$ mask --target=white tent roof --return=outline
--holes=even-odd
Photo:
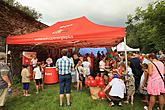
[[[117,47],[117,51],[125,51],[125,44],[126,43],[122,42],[118,44]],[[140,49],[138,47],[137,49],[131,48],[130,47],[126,45],[126,50],[129,51],[140,51]]]

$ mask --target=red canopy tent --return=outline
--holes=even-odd
[[[119,42],[123,41],[123,40],[125,36],[125,28],[121,27],[115,27],[99,25],[94,23],[90,21],[85,17],[82,17],[78,18],[66,21],[58,22],[55,24],[45,29],[35,32],[28,34],[16,36],[8,36],[7,39],[7,44],[19,44],[42,45],[51,45],[57,47],[102,47],[108,47],[117,45]]]

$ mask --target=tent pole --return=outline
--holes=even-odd
[[[8,52],[8,44],[6,44],[6,64],[7,62],[8,56],[7,58]]]
[[[125,57],[125,62],[126,72],[127,74],[127,64],[128,62],[127,55],[126,42],[126,37],[124,37],[124,45]]]

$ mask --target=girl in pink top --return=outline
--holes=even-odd
[[[150,61],[154,62],[153,63],[149,63],[148,66],[149,71],[148,84],[147,89],[149,96],[150,94],[149,105],[148,110],[152,110],[154,106],[155,102],[155,99],[157,95],[159,99],[159,110],[163,110],[164,102],[164,98],[163,94],[165,94],[165,86],[163,80],[159,74],[159,73],[156,67],[155,68],[155,64],[158,68],[162,76],[164,77],[164,64],[156,59],[156,56],[154,54],[150,54],[149,57]]]

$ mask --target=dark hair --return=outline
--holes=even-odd
[[[63,56],[67,56],[67,51],[68,53],[67,49],[62,49],[61,54]]]
[[[88,61],[86,55],[83,59],[83,61]]]
[[[129,60],[127,64],[129,65],[127,66],[131,66],[131,62]]]
[[[149,54],[148,58],[151,59],[149,58],[153,59],[157,59],[156,55],[154,53],[150,53],[152,54]]]
[[[23,68],[27,68],[28,66],[28,64],[23,64],[22,66]]]
[[[142,65],[143,70],[144,69],[148,69],[148,65],[145,63],[143,64]]]

